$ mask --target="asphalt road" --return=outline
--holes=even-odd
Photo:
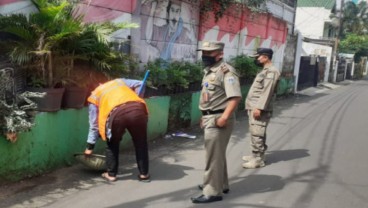
[[[273,118],[268,129],[268,143],[267,166],[259,169],[247,170],[242,168],[241,156],[250,152],[247,119],[243,114],[238,116],[236,126],[227,153],[231,192],[225,196],[223,201],[205,205],[193,205],[189,197],[200,195],[200,191],[195,187],[202,182],[204,163],[203,136],[199,129],[191,129],[187,132],[198,135],[197,139],[159,139],[151,143],[150,148],[152,183],[140,183],[136,178],[137,172],[134,162],[134,152],[123,151],[121,156],[119,181],[110,184],[101,178],[99,172],[90,171],[80,165],[64,168],[42,176],[0,188],[0,207],[28,207],[77,208],[123,207],[132,208],[155,207],[160,208],[173,207],[177,208],[188,207],[240,207],[273,208],[285,207],[290,208],[357,208],[368,207],[368,164],[367,160],[368,132],[368,81],[355,81],[347,85],[343,85],[333,90],[325,88],[318,89],[312,96],[298,95],[278,100]]]

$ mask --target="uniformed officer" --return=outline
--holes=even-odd
[[[259,66],[263,67],[263,70],[259,73],[257,75],[249,91],[245,102],[246,110],[248,111],[249,121],[249,128],[251,136],[251,141],[252,155],[243,157],[242,159],[247,162],[243,163],[243,168],[257,168],[265,166],[265,151],[267,150],[266,139],[266,130],[272,114],[274,93],[279,79],[280,73],[278,69],[274,67],[271,61],[272,60],[273,52],[271,48],[258,48],[256,54],[254,55],[255,59],[255,63]]]
[[[241,99],[241,93],[238,75],[234,68],[223,61],[223,55],[224,43],[220,42],[203,42],[202,48],[198,49],[202,51],[202,60],[205,67],[205,73],[202,82],[202,87],[200,99],[199,108],[202,112],[201,126],[204,130],[204,143],[206,154],[206,163],[203,183],[197,187],[203,191],[202,196],[190,198],[193,203],[207,203],[222,200],[222,194],[229,192],[228,176],[227,171],[226,154],[226,150],[232,131],[234,123],[234,111],[237,107]]]

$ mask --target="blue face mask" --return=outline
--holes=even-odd
[[[203,55],[202,56],[202,61],[204,66],[206,67],[214,65],[216,62],[216,57],[209,56]]]

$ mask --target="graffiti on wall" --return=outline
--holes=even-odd
[[[199,33],[199,41],[210,40],[221,41],[225,43],[225,57],[227,58],[241,54],[253,54],[257,47],[264,47],[271,48],[275,51],[273,61],[278,67],[281,67],[286,40],[287,32],[287,24],[283,21],[271,16],[270,14],[253,14],[247,9],[239,10],[241,9],[230,7],[223,18],[216,22],[214,20],[214,15],[211,13],[205,14],[208,16],[201,18],[202,25],[201,25]]]
[[[169,61],[172,60],[188,60],[193,61],[196,57],[198,18],[198,13],[199,15],[197,4],[190,4],[186,1],[172,0],[143,0],[141,6],[141,37],[142,41],[141,46],[141,60],[145,62],[159,58]]]
[[[79,6],[78,10],[84,14],[84,20],[87,22],[94,22],[113,21],[120,18],[121,20],[121,16],[128,15],[132,14],[132,13],[136,8],[136,0],[123,1],[119,0],[94,0],[92,1],[84,1],[83,3],[79,4]]]
[[[275,53],[273,61],[280,68],[283,61],[284,51],[286,46],[287,26],[285,22],[276,18],[269,14],[253,14],[247,9],[242,9],[231,7],[225,12],[225,16],[217,22],[214,21],[214,17],[211,12],[205,15],[200,17],[199,6],[199,0],[143,0],[139,1],[135,0],[95,0],[93,1],[84,1],[84,3],[80,4],[78,10],[85,15],[85,22],[94,22],[111,21],[116,23],[121,22],[132,22],[133,19],[140,21],[140,28],[138,33],[134,33],[135,37],[132,38],[132,46],[136,49],[136,53],[139,57],[141,62],[145,63],[150,60],[154,60],[158,58],[166,60],[175,60],[194,61],[198,58],[197,46],[204,40],[210,40],[221,41],[226,44],[225,51],[225,58],[242,54],[250,54],[254,52],[257,47],[268,47],[273,49]],[[112,35],[115,41],[120,39],[123,41],[130,37],[132,31],[128,30],[121,30]],[[0,8],[10,5],[17,5],[21,2],[28,2],[17,0],[2,0]]]
[[[130,22],[132,21],[131,17],[133,12],[136,10],[136,6],[137,0],[122,1],[120,0],[94,0],[92,1],[85,1],[79,4],[77,10],[79,14],[84,14],[84,22],[101,22],[110,21],[114,23]],[[112,33],[112,41],[117,42],[123,42],[127,40],[130,36],[130,30],[120,30]]]

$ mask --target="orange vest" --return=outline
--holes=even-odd
[[[141,98],[132,90],[127,86],[122,79],[115,79],[97,87],[91,94],[88,98],[88,102],[89,102],[97,106],[99,110],[98,119],[98,126],[100,135],[105,142],[106,140],[106,125],[107,119],[111,111],[116,107],[125,103],[130,102],[138,102],[143,103],[146,107],[146,112],[148,113],[147,107],[145,101]]]

